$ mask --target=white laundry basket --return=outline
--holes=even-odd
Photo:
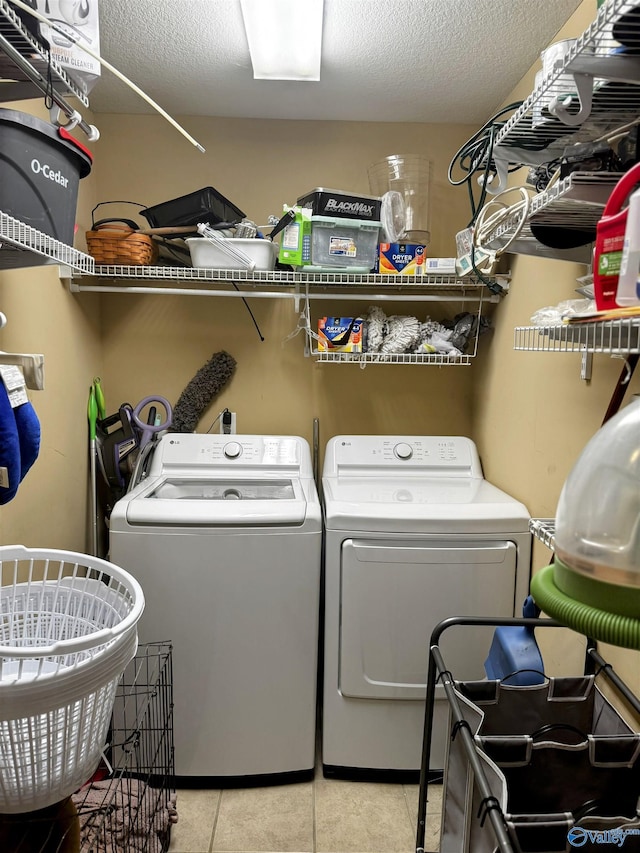
[[[137,624],[145,605],[141,587],[131,575],[109,562],[83,554],[58,550],[30,549],[17,545],[0,548],[0,814],[22,813],[44,808],[69,796],[93,776],[106,741],[118,681],[128,662],[135,656],[137,645]]]

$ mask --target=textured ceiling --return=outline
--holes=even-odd
[[[580,3],[580,0],[325,0],[321,82],[254,81],[238,0],[100,0],[101,53],[109,62],[135,82],[173,116],[190,115],[253,118],[403,122],[483,122],[506,97]],[[149,113],[149,106],[105,69],[90,98],[94,112]]]

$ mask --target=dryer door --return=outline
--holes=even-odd
[[[513,616],[517,550],[513,541],[457,541],[439,539],[419,542],[347,539],[342,544],[340,655],[340,691],[345,696],[367,698],[425,699],[429,636],[437,623],[451,616]],[[484,678],[483,665],[490,648],[493,628],[465,629],[456,625],[442,637],[441,650],[447,665],[459,680]]]

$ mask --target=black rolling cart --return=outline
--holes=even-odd
[[[522,686],[496,681],[458,682],[446,666],[438,644],[443,633],[452,626],[528,626],[541,629],[567,627],[553,619],[452,617],[439,623],[432,632],[430,641],[415,853],[424,853],[432,727],[437,683],[442,684],[450,710],[450,739],[443,783],[443,812],[440,841],[440,853],[562,853],[575,849],[640,851],[640,734],[630,727],[607,697],[614,696],[634,714],[640,715],[640,701],[597,650],[594,642],[586,638],[585,671],[576,677],[544,677],[539,684]]]

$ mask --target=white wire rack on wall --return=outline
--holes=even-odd
[[[479,288],[472,299],[477,305],[474,311],[474,322],[468,336],[464,353],[456,350],[455,354],[442,352],[399,352],[385,351],[385,344],[380,351],[366,351],[367,341],[367,317],[363,314],[363,352],[352,352],[322,349],[319,345],[319,336],[316,331],[317,325],[311,317],[311,302],[305,299],[304,306],[298,321],[298,326],[288,338],[294,337],[301,330],[305,335],[305,356],[312,357],[319,363],[354,363],[363,368],[369,364],[406,365],[428,365],[441,367],[462,366],[469,366],[477,354],[478,343],[481,327],[484,288]],[[460,301],[460,294],[451,296],[452,301]]]
[[[242,295],[259,296],[264,290],[264,296],[291,295],[304,292],[307,299],[323,299],[329,291],[332,297],[353,300],[379,298],[388,298],[397,301],[417,301],[478,300],[480,292],[486,289],[485,284],[474,277],[460,277],[453,275],[398,276],[374,274],[356,274],[343,272],[261,271],[248,272],[240,269],[213,269],[189,267],[155,266],[97,265],[88,273],[93,280],[89,283],[83,278],[74,279],[73,289],[78,292],[86,291],[143,293],[185,293],[195,283],[202,295],[234,295],[227,289],[217,292],[208,285],[242,286],[249,292]],[[496,276],[490,282],[508,286],[508,276]]]
[[[640,62],[636,51],[640,43],[640,18],[635,0],[609,0],[598,9],[596,18],[578,38],[566,45],[566,51],[546,75],[541,75],[535,89],[498,133],[492,155],[498,167],[500,181],[493,191],[505,189],[508,164],[538,165],[562,154],[565,147],[574,143],[598,139],[629,123],[636,122],[640,113]]]
[[[469,366],[476,353],[451,356],[444,354],[403,353],[399,354],[365,353],[331,352],[322,352],[312,348],[308,354],[312,356],[320,363],[356,363],[363,367],[368,364],[412,364],[429,365],[442,367],[447,366]]]
[[[514,331],[514,349],[541,352],[585,352],[621,355],[640,353],[640,317],[590,323],[564,324],[545,326],[532,326],[516,327]]]
[[[80,273],[92,274],[94,269],[94,258],[75,249],[0,211],[0,270],[28,266],[34,266],[40,263],[52,262],[67,266]],[[37,256],[38,260],[33,260],[33,255]]]
[[[59,93],[74,95],[86,108],[90,105],[87,96],[65,71],[51,56],[44,43],[38,39],[26,28],[14,9],[4,0],[0,0],[0,79],[4,78],[0,100],[17,100],[42,95],[41,87],[54,86]]]
[[[578,231],[595,228],[610,194],[620,177],[621,173],[588,173],[574,172],[546,190],[532,197],[526,217],[526,221],[522,223],[520,214],[510,214],[507,210],[501,221],[483,237],[482,243],[489,248],[498,249],[520,228],[520,232],[509,246],[509,251],[519,254],[529,254],[541,257],[560,258],[586,264],[591,262],[592,248],[590,244],[574,248],[558,250],[544,245],[538,241],[532,230],[532,226],[553,227]]]
[[[540,541],[551,550],[554,550],[555,523],[555,519],[545,518],[531,518],[529,524],[529,529],[533,536]]]

